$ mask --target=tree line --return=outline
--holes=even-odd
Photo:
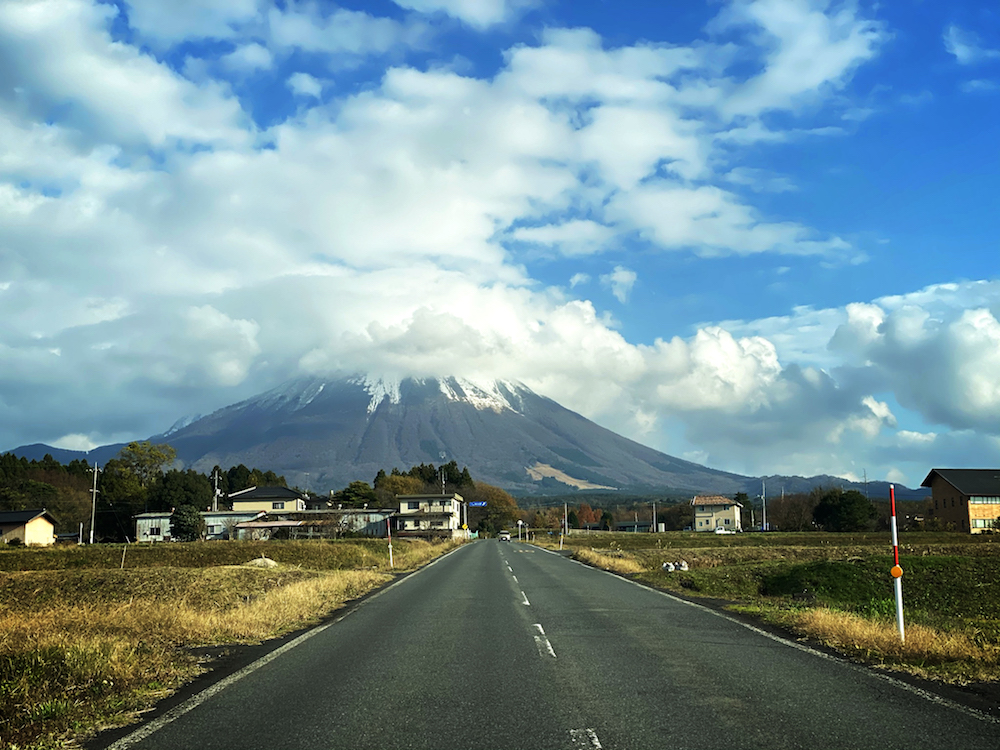
[[[287,486],[285,478],[271,471],[263,471],[240,464],[225,470],[216,465],[209,476],[193,470],[169,468],[176,460],[176,453],[170,445],[136,441],[125,446],[114,459],[109,460],[98,472],[95,520],[95,538],[110,541],[124,541],[134,535],[133,515],[149,511],[162,512],[183,507],[193,508],[196,512],[211,507],[215,489],[212,477],[218,475],[219,490],[225,494],[256,486]],[[29,460],[7,453],[0,456],[0,510],[18,510],[45,508],[57,519],[59,532],[72,533],[82,526],[89,531],[93,502],[93,467],[85,460],[74,460],[65,466],[48,454],[40,460]]]

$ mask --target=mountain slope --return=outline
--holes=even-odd
[[[556,487],[663,488],[731,493],[742,489],[748,478],[713,470],[668,456],[613,433],[512,381],[473,382],[454,378],[392,381],[357,378],[329,380],[315,378],[298,380],[200,419],[157,439],[171,443],[184,463],[202,471],[238,463],[272,468],[296,483],[315,488],[342,486],[353,479],[371,480],[379,469],[455,460],[483,480],[521,493]]]

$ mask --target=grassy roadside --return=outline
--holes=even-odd
[[[121,568],[122,547],[10,550],[0,555],[0,595],[0,748],[52,748],[68,746],[70,739],[104,726],[124,723],[205,669],[190,652],[196,646],[256,643],[312,624],[333,610],[392,579],[384,540],[345,540],[333,542],[163,544],[142,549],[133,544],[126,552],[126,568]],[[414,569],[458,545],[409,540],[394,542],[395,573]],[[259,568],[243,564],[265,555],[279,562],[276,568]]]
[[[1000,539],[949,534],[909,535],[901,547],[906,628],[906,643],[901,643],[896,629],[894,600],[890,576],[891,556],[885,535],[811,534],[745,534],[738,537],[668,533],[568,537],[564,542],[576,559],[687,596],[731,601],[729,608],[781,626],[798,635],[823,643],[846,655],[876,665],[952,683],[1000,682]],[[690,570],[667,572],[662,564],[684,560]],[[547,537],[537,542],[551,549],[559,544]]]

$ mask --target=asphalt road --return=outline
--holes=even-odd
[[[574,748],[619,750],[765,748],[1000,749],[1000,725],[987,718],[884,677],[750,628],[729,618],[534,547],[489,540],[466,545],[379,593],[339,620],[205,692],[111,746],[151,749],[414,748],[433,750]]]

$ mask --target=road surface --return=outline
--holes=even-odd
[[[363,602],[341,619],[309,633],[264,663],[258,662],[111,745],[114,750],[300,748],[469,750],[473,748],[622,750],[762,748],[995,749],[1000,747],[1000,726],[992,720],[869,671],[766,634],[721,615],[532,546],[487,540],[468,544]]]

